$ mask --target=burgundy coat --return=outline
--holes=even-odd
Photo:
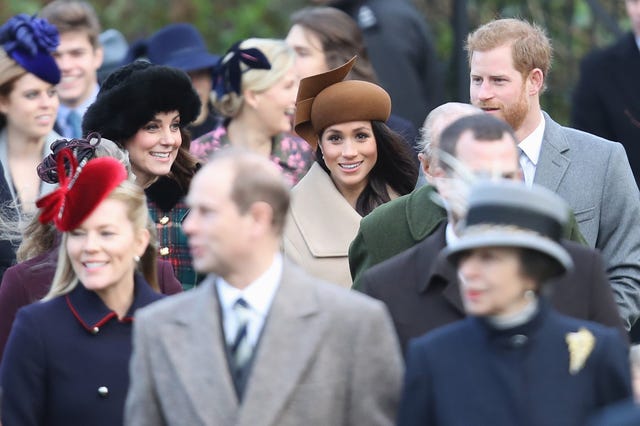
[[[39,300],[47,294],[54,277],[58,258],[58,252],[57,248],[8,268],[3,275],[0,285],[0,362],[16,313],[20,308]],[[159,259],[157,267],[158,282],[161,293],[168,295],[174,294],[182,291],[182,286],[175,276],[170,262]]]

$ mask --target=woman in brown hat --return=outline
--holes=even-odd
[[[354,57],[344,65],[331,71],[303,79],[297,94],[295,131],[308,142],[315,151],[316,161],[307,174],[292,190],[292,203],[284,235],[284,252],[313,274],[346,287],[352,286],[348,263],[348,247],[357,232],[361,218],[378,206],[396,197],[410,192],[415,187],[417,172],[410,150],[403,140],[385,125],[391,110],[390,97],[380,86],[364,81],[343,81],[355,62]]]

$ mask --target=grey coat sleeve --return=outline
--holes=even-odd
[[[354,366],[351,377],[350,408],[348,424],[363,424],[375,426],[394,425],[400,396],[404,367],[399,344],[389,315],[383,303],[376,303],[376,309],[368,312],[367,318],[363,316],[354,345]]]
[[[629,329],[640,316],[640,195],[625,152],[623,146],[619,144],[615,144],[612,149],[606,173],[602,197],[600,222],[596,245],[607,262],[606,267],[607,274],[622,318],[625,324],[625,328]]]
[[[144,317],[136,316],[133,329],[133,352],[130,364],[130,384],[125,406],[124,424],[128,426],[162,425],[166,424],[154,384],[153,372],[151,367],[150,356],[151,347],[146,330]]]

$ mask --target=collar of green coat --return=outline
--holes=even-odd
[[[444,209],[434,202],[433,197],[437,190],[432,186],[427,184],[414,190],[408,197],[406,205],[406,218],[411,235],[416,242],[421,241],[433,232],[441,222],[447,219],[447,215]]]

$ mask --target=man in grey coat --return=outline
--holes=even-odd
[[[551,64],[552,49],[549,39],[541,28],[519,19],[498,19],[485,24],[469,35],[467,44],[470,66],[470,96],[472,104],[495,116],[507,121],[515,131],[521,152],[520,161],[527,185],[539,184],[556,192],[566,200],[574,212],[581,232],[589,245],[600,250],[606,263],[607,272],[621,316],[628,330],[640,316],[640,196],[624,148],[619,144],[576,130],[560,126],[541,110],[540,99]]]
[[[134,351],[131,363],[132,378],[125,410],[125,425],[284,425],[391,425],[394,421],[403,370],[399,347],[388,313],[380,302],[312,277],[282,256],[279,250],[284,222],[289,204],[289,191],[276,167],[266,158],[246,151],[226,150],[217,154],[193,179],[187,200],[191,210],[184,224],[196,270],[212,274],[196,289],[153,305],[137,314],[134,327]]]

